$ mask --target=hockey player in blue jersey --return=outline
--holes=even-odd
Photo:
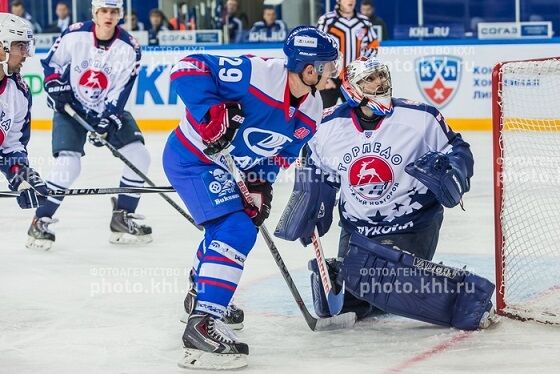
[[[169,180],[187,206],[195,221],[205,227],[205,235],[197,251],[193,271],[192,308],[183,337],[185,356],[180,365],[189,368],[235,368],[247,365],[248,346],[238,341],[231,330],[221,322],[242,274],[245,261],[256,240],[257,228],[269,216],[272,197],[272,186],[281,168],[286,168],[295,160],[304,144],[312,137],[322,116],[322,101],[318,91],[330,77],[336,76],[339,71],[339,54],[335,41],[316,28],[303,26],[292,30],[284,45],[285,59],[265,59],[257,57],[229,57],[205,55],[191,55],[182,59],[173,69],[171,75],[172,84],[186,106],[185,116],[178,127],[169,137],[163,156],[164,169]],[[238,168],[244,172],[249,190],[259,203],[257,209],[244,205],[236,185],[228,172],[220,153],[226,151],[233,156]]]
[[[27,85],[22,79],[20,71],[27,57],[33,56],[34,50],[34,37],[32,29],[27,21],[15,15],[6,13],[0,13],[0,146],[0,171],[7,177],[9,190],[20,191],[17,201],[21,208],[36,208],[45,202],[48,191],[47,186],[36,171],[29,166],[27,150],[27,144],[30,138],[31,106],[31,94]]]
[[[85,155],[84,146],[87,136],[87,130],[65,112],[65,105],[69,105],[92,125],[96,132],[116,148],[143,173],[147,174],[150,162],[150,156],[144,145],[144,138],[131,114],[124,109],[137,76],[141,55],[140,46],[134,38],[117,24],[123,16],[123,0],[91,0],[93,21],[73,24],[58,38],[42,63],[45,77],[44,85],[50,107],[55,111],[53,115],[52,152],[55,160],[46,184],[53,190],[63,190],[69,188],[81,172],[81,157]],[[110,224],[110,242],[116,244],[148,243],[152,240],[150,227],[134,221],[143,217],[135,213],[141,196],[133,194],[120,194],[117,199],[112,198],[113,212]],[[57,221],[54,216],[62,202],[63,197],[50,197],[45,205],[38,209],[28,231],[27,247],[49,250],[55,240],[55,235],[49,225]],[[145,181],[125,165],[120,182],[120,187],[141,187]],[[93,145],[103,146],[91,138]]]
[[[339,208],[341,232],[337,259],[328,260],[329,271],[334,283],[345,284],[346,290],[344,311],[355,311],[361,318],[376,309],[436,324],[470,330],[488,326],[493,312],[491,298],[495,287],[490,281],[465,271],[432,263],[443,218],[444,206],[450,208],[460,204],[463,194],[469,191],[474,162],[469,146],[458,133],[453,132],[437,109],[426,104],[392,97],[392,84],[388,67],[375,58],[362,57],[349,64],[343,73],[342,91],[348,102],[326,111],[316,134],[308,144],[306,166],[297,170],[294,191],[275,234],[287,240],[300,239],[308,245],[315,227],[321,237],[330,229],[337,190],[341,190]],[[316,260],[310,262],[315,309],[319,316],[329,316],[329,309],[323,292]],[[426,292],[422,285],[435,286]]]

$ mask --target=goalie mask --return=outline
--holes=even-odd
[[[341,88],[343,94],[350,106],[354,107],[365,106],[369,107],[377,116],[385,116],[391,113],[393,109],[391,100],[392,94],[392,86],[389,68],[375,57],[361,57],[348,65],[343,72],[343,78]]]
[[[0,62],[0,64],[6,75],[10,75],[14,72],[9,72],[8,61],[11,53],[18,53],[23,56],[30,57],[34,55],[35,45],[35,40],[32,28],[28,22],[22,18],[8,13],[0,13],[0,42],[5,53],[5,60]]]

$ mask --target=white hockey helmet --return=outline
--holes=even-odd
[[[32,27],[29,22],[22,18],[9,13],[0,13],[0,42],[5,53],[6,53],[6,57],[4,61],[0,61],[2,68],[7,75],[11,75],[8,71],[8,61],[13,42],[21,42],[25,43],[25,49],[24,53],[29,57],[34,56],[35,46],[35,40]]]
[[[344,70],[341,88],[342,92],[350,106],[356,107],[361,106],[367,106],[377,115],[384,116],[390,114],[393,109],[391,100],[392,94],[392,87],[390,71],[387,65],[383,63],[375,57],[360,57],[348,65]],[[368,89],[371,84],[378,84],[375,93]]]
[[[124,9],[123,0],[92,0],[92,14],[94,18],[99,8],[112,8],[119,9],[120,11],[120,18],[122,19],[124,16]]]

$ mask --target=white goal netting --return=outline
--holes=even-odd
[[[494,125],[499,131],[495,129],[494,141],[500,151],[495,156],[498,164],[496,181],[497,217],[497,235],[502,237],[497,242],[496,254],[497,268],[497,289],[498,307],[502,306],[502,312],[518,318],[536,320],[542,322],[560,324],[560,59],[551,58],[546,60],[524,61],[503,63],[497,72],[500,79],[495,83],[493,100],[497,100],[494,110]]]

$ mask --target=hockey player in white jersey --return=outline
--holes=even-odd
[[[29,166],[27,150],[27,144],[30,138],[31,104],[31,94],[27,85],[22,79],[20,71],[27,57],[34,56],[34,37],[32,29],[24,19],[8,13],[0,13],[0,171],[7,177],[9,190],[20,191],[17,201],[21,208],[36,208],[45,202],[48,191],[47,186],[36,171]]]
[[[343,74],[342,90],[348,102],[326,111],[316,134],[308,143],[307,162],[297,170],[294,191],[275,233],[279,237],[290,240],[301,239],[304,244],[309,244],[315,227],[321,237],[330,229],[337,190],[341,190],[339,208],[341,232],[337,259],[328,260],[329,271],[334,283],[347,285],[343,312],[356,311],[359,317],[365,317],[376,309],[436,324],[470,330],[486,327],[493,312],[491,298],[495,287],[490,281],[463,270],[456,269],[432,262],[443,217],[444,206],[449,208],[460,204],[462,195],[469,190],[474,161],[469,146],[458,133],[453,132],[437,109],[426,104],[392,97],[392,84],[388,67],[375,58],[362,57],[348,65]],[[312,285],[315,309],[319,316],[329,316],[329,309],[323,290],[316,261],[308,263],[312,274]],[[437,286],[426,291],[425,285]]]
[[[87,131],[65,112],[64,108],[67,103],[91,124],[97,133],[104,137],[141,171],[146,175],[149,167],[150,157],[144,145],[144,139],[134,119],[124,108],[137,75],[141,52],[137,41],[117,24],[123,16],[123,0],[92,0],[93,21],[72,24],[53,45],[47,57],[42,61],[49,106],[54,109],[52,150],[55,162],[47,181],[48,187],[56,191],[69,188],[79,175]],[[140,196],[124,194],[112,199],[113,212],[110,224],[110,242],[115,244],[146,243],[152,240],[150,227],[138,224],[135,220],[144,218],[135,213]],[[55,240],[54,232],[47,226],[57,221],[53,217],[62,202],[62,197],[49,197],[48,202],[37,211],[28,232],[28,247],[49,249]],[[125,165],[120,182],[121,187],[143,187],[143,180]],[[94,138],[89,137],[94,145],[101,146]]]

